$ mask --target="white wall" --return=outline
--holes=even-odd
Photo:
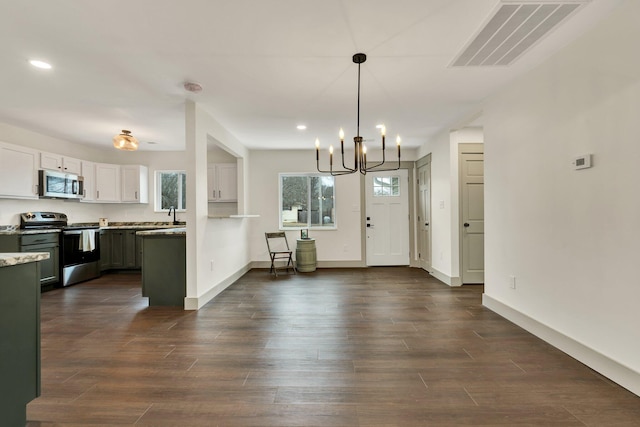
[[[638,194],[640,151],[638,139],[638,114],[640,110],[640,56],[636,54],[640,31],[640,1],[628,1],[589,33],[489,101],[484,110],[485,126],[486,302],[517,319],[535,324],[538,329],[556,337],[558,346],[633,391],[640,394],[640,331],[638,319],[640,292],[636,267],[640,250],[640,198]],[[572,170],[572,157],[593,152],[594,168],[578,171]],[[516,289],[509,289],[509,275],[516,276]]]
[[[187,293],[185,304],[185,309],[199,309],[249,269],[250,259],[249,234],[249,219],[214,219],[208,217],[207,186],[207,147],[214,142],[240,158],[238,165],[239,180],[238,211],[243,214],[249,198],[249,190],[244,184],[248,179],[248,153],[245,147],[210,115],[197,104],[187,100],[185,108],[186,128],[187,198],[188,210],[186,214],[187,222]]]
[[[311,173],[316,172],[315,154],[313,149],[305,150],[254,150],[250,152],[251,169],[249,185],[252,193],[250,213],[259,214],[259,218],[251,219],[251,258],[255,261],[265,261],[269,260],[264,233],[279,230],[279,173]],[[354,261],[358,262],[362,261],[361,236],[360,173],[336,177],[335,189],[336,193],[336,207],[337,229],[331,230],[309,230],[309,236],[316,239],[317,258],[320,263],[327,261]],[[294,247],[300,231],[296,230],[287,232],[288,242]]]

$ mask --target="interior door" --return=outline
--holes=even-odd
[[[460,173],[461,193],[461,220],[462,226],[460,230],[462,255],[461,264],[462,284],[484,283],[484,170],[482,153],[461,153]]]
[[[431,210],[430,201],[431,197],[430,192],[430,182],[431,168],[430,163],[428,163],[418,168],[418,214],[417,223],[418,234],[418,259],[421,268],[429,271],[431,267],[431,249],[430,226],[430,216]]]
[[[378,266],[409,265],[409,242],[408,173],[406,169],[394,171],[367,173],[366,178],[366,258],[368,266]]]

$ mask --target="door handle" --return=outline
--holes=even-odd
[[[465,223],[462,225],[466,228],[470,226],[470,224],[469,223]]]
[[[429,226],[429,223],[428,222],[423,225],[428,226]]]

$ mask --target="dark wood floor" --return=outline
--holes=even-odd
[[[481,425],[640,426],[640,398],[481,306],[482,286],[447,287],[417,268],[372,268],[368,269],[324,269],[311,273],[271,278],[265,270],[253,270],[196,313],[174,308],[150,308],[141,296],[139,275],[116,274],[42,295],[42,396],[27,406],[28,426],[72,425],[273,426],[439,426]]]

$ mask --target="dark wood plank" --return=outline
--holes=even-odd
[[[114,274],[42,295],[42,395],[27,406],[28,426],[101,425],[303,426],[546,425],[581,426],[637,425],[640,415],[640,399],[566,355],[481,306],[482,286],[447,287],[421,270],[406,268],[374,268],[366,269],[323,269],[307,274],[270,276],[266,270],[252,270],[196,313],[170,307],[149,307],[140,290],[139,274]]]

